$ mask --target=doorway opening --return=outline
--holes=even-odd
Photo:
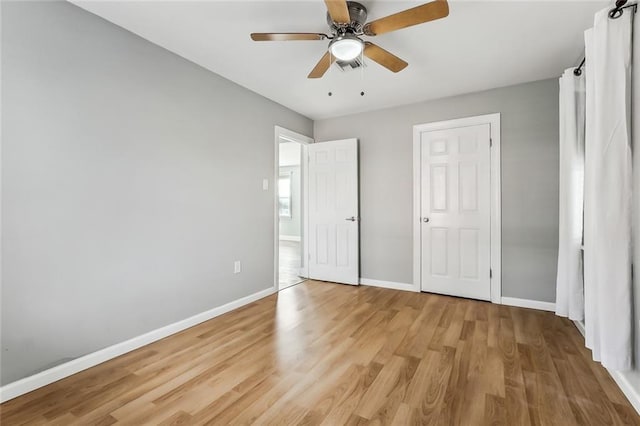
[[[307,144],[312,143],[312,139],[280,127],[276,127],[276,155],[275,192],[275,261],[275,285],[279,291],[304,281],[308,275],[307,270],[306,251],[306,192],[305,188],[306,162],[302,160],[307,158]]]

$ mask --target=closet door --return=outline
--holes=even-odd
[[[431,292],[484,300],[490,300],[491,233],[490,182],[490,124],[477,125],[421,132],[421,290]]]

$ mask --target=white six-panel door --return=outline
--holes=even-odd
[[[309,259],[309,278],[314,279],[355,285],[359,284],[359,238],[358,183],[358,152],[357,139],[315,143],[308,146],[309,159],[308,170],[309,183],[308,187]]]
[[[490,124],[481,124],[470,126],[431,131],[425,131],[420,134],[421,166],[421,207],[421,290],[425,291],[484,300],[491,300],[490,270],[491,266],[491,190],[490,161]]]

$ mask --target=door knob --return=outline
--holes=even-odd
[[[355,216],[351,216],[353,217],[347,218],[345,220],[354,222],[358,219]]]
[[[427,217],[424,217],[423,220],[424,223],[427,223],[431,220]]]

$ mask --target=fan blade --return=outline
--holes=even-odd
[[[446,0],[437,0],[382,18],[371,22],[365,25],[364,30],[365,34],[371,36],[378,35],[405,28],[430,21],[446,17],[449,13],[449,8]]]
[[[326,5],[330,16],[332,20],[336,23],[341,24],[348,24],[351,20],[346,0],[325,0]]]
[[[408,66],[408,63],[380,47],[370,42],[365,42],[364,55],[393,72],[396,73]]]
[[[319,33],[251,33],[251,39],[255,41],[285,41],[308,40],[323,40],[329,37],[325,34]]]
[[[321,78],[326,72],[336,59],[327,51],[314,68],[308,76],[309,79]]]

